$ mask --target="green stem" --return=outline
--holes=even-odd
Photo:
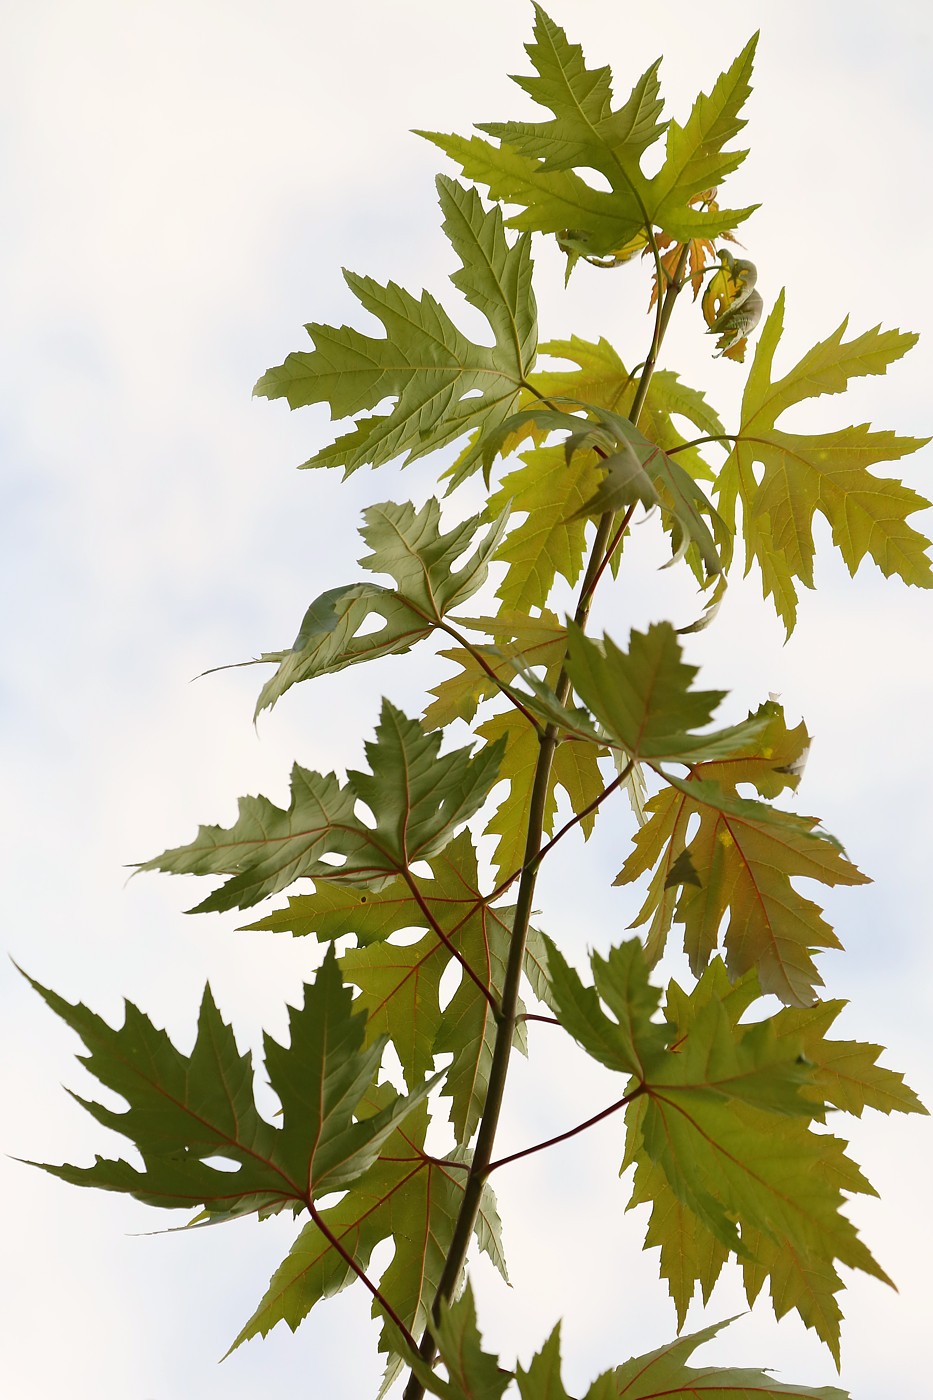
[[[525,850],[515,910],[487,1091],[474,1153],[454,1231],[432,1307],[432,1315],[437,1322],[442,1305],[454,1295],[464,1267],[491,1162],[512,1051],[528,927],[541,855],[548,789],[559,730],[553,722],[539,735],[539,749],[530,799]],[[669,283],[656,316],[650,352],[641,374],[629,416],[635,426],[646,398],[662,342],[680,289],[677,283],[688,258],[685,245],[673,280]],[[599,520],[573,619],[584,630],[589,614],[595,585],[609,558],[616,512],[608,511]],[[436,1354],[436,1342],[427,1328],[420,1342],[419,1353],[428,1366]],[[402,1400],[424,1400],[425,1386],[412,1372]],[[559,703],[565,704],[572,686],[565,662],[555,688]],[[657,244],[649,225],[653,251],[658,259]]]

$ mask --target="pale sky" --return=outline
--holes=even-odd
[[[326,413],[250,399],[258,375],[304,344],[303,322],[362,323],[339,267],[437,294],[466,330],[432,184],[445,159],[409,128],[467,132],[472,122],[518,116],[523,98],[504,75],[525,70],[532,11],[523,0],[335,4],[191,0],[35,0],[6,8],[0,68],[2,235],[4,549],[0,557],[7,608],[1,700],[7,867],[3,948],[34,976],[115,1021],[126,995],[188,1046],[205,978],[244,1046],[285,1030],[285,1007],[319,958],[313,945],[234,931],[241,917],[186,917],[192,883],[153,875],[126,882],[127,866],[191,838],[197,822],[230,822],[241,792],[284,799],[291,761],[322,769],[357,765],[384,693],[414,715],[447,666],[421,651],[300,687],[252,730],[259,669],[190,680],[205,668],[288,645],[311,598],[359,575],[358,511],[375,500],[423,500],[435,479],[432,461],[351,479],[294,470],[328,435]],[[682,118],[760,24],[763,30],[746,134],[753,153],[729,186],[730,204],[764,203],[741,232],[767,304],[788,286],[781,368],[850,314],[853,333],[883,322],[924,336],[906,361],[799,416],[823,429],[863,421],[920,437],[933,431],[929,397],[933,307],[926,265],[933,100],[929,83],[933,18],[917,3],[759,3],[710,10],[676,0],[655,9],[600,0],[551,0],[550,10],[595,63],[611,62],[621,97],[659,52],[668,112]],[[122,1197],[72,1188],[11,1159],[79,1162],[126,1151],[63,1092],[94,1089],[73,1058],[79,1045],[7,964],[1,973],[6,1226],[0,1278],[4,1391],[18,1400],[238,1400],[267,1395],[374,1397],[381,1368],[361,1287],[317,1307],[295,1337],[284,1327],[216,1364],[262,1294],[297,1227],[284,1220],[141,1238],[181,1222]],[[891,1047],[884,1060],[933,1103],[933,978],[928,909],[932,595],[886,581],[869,564],[851,581],[818,524],[817,592],[802,598],[798,630],[787,645],[754,576],[733,588],[719,620],[688,649],[705,685],[730,691],[729,720],[776,691],[816,738],[795,807],[821,818],[875,883],[863,890],[817,892],[849,952],[820,960],[828,994],[853,998],[839,1031]],[[672,1338],[676,1323],[638,1212],[624,1216],[620,1125],[613,1122],[496,1179],[514,1290],[476,1269],[480,1327],[506,1363],[528,1359],[562,1315],[566,1382],[580,1393],[598,1371]],[[844,1299],[843,1383],[861,1400],[911,1393],[927,1368],[930,1120],[869,1115],[842,1130],[880,1195],[849,1210],[900,1293],[859,1276]],[[587,849],[575,844],[539,885],[540,922],[577,957],[618,940],[640,904],[639,890],[611,890],[631,833],[621,805]],[[510,1084],[503,1152],[558,1132],[608,1101],[605,1079],[576,1059],[562,1063],[542,1027]],[[605,334],[630,362],[642,358],[644,285],[584,268],[564,297],[559,259],[540,246],[542,337]],[[777,1367],[780,1379],[831,1385],[836,1373],[826,1349],[790,1317],[777,1325],[766,1299],[701,1357]],[[649,524],[633,545],[634,570],[596,619],[621,643],[630,626],[687,614],[696,603],[684,575],[660,573]],[[689,316],[672,329],[666,359],[730,418],[742,372],[710,355]],[[706,1323],[744,1310],[733,1270],[713,1295]],[[933,450],[889,469],[929,496]]]

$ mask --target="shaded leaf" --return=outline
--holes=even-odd
[[[386,1141],[382,1157],[355,1182],[339,1203],[320,1212],[324,1225],[360,1268],[368,1271],[373,1251],[382,1240],[393,1239],[395,1254],[378,1279],[380,1289],[411,1332],[420,1332],[426,1325],[463,1196],[468,1158],[459,1153],[462,1166],[442,1164],[428,1154],[424,1144],[429,1119],[426,1104],[420,1104]],[[294,1331],[317,1303],[355,1282],[357,1275],[314,1221],[308,1221],[277,1270],[256,1310],[234,1341],[231,1350],[252,1337],[266,1335],[282,1320]],[[501,1269],[500,1225],[491,1188],[485,1188],[475,1232],[478,1243]],[[392,1352],[396,1333],[374,1302],[373,1315],[383,1321],[379,1349]],[[369,1092],[365,1106],[377,1113],[391,1092],[382,1084]],[[390,1355],[384,1385],[386,1389],[402,1367],[401,1359]]]
[[[442,1307],[439,1320],[429,1324],[436,1341],[439,1355],[448,1373],[449,1393],[456,1400],[499,1400],[512,1378],[511,1373],[500,1368],[497,1358],[483,1351],[476,1321],[475,1305],[471,1287],[469,1283],[457,1301]]]
[[[253,1095],[253,1074],[249,1057],[239,1055],[231,1029],[220,1017],[209,991],[205,991],[194,1049],[187,1057],[132,1004],[127,1003],[125,1025],[115,1030],[81,1004],[73,1005],[32,981],[51,1008],[79,1034],[90,1052],[82,1059],[89,1072],[128,1103],[125,1111],[77,1098],[99,1123],[131,1139],[143,1157],[143,1169],[97,1157],[94,1167],[45,1166],[45,1170],[69,1182],[128,1193],[149,1205],[174,1208],[201,1208],[211,1219],[308,1205],[314,1198],[347,1187],[371,1167],[391,1134],[440,1077],[421,1084],[407,1098],[389,1094],[377,1112],[360,1121],[355,1115],[380,1066],[385,1038],[364,1049],[365,1017],[352,1011],[349,991],[343,984],[332,953],[306,988],[303,1007],[289,1011],[290,1044],[286,1047],[265,1036],[265,1063],[270,1085],[281,1103],[281,1127],[274,1126],[259,1114]],[[220,1169],[211,1163],[220,1157],[236,1169]]]
[[[691,690],[698,668],[685,664],[674,628],[668,623],[653,624],[645,634],[631,631],[629,652],[623,652],[607,637],[599,644],[571,623],[568,628],[569,644],[567,667],[574,689],[606,731],[609,741],[621,745],[631,757],[657,761],[666,760],[689,763],[732,754],[738,745],[752,741],[766,726],[763,720],[753,718],[709,735],[691,732],[708,725],[725,692]]]
[[[590,956],[595,985],[586,987],[551,940],[546,939],[553,1002],[562,1025],[591,1056],[612,1070],[643,1079],[656,1058],[671,1038],[667,1027],[653,1022],[662,994],[648,982],[648,966],[640,943],[633,939],[611,949],[607,960],[595,953]],[[607,1016],[600,1005],[601,1000],[609,1007],[613,1017]]]
[[[439,756],[441,736],[425,731],[385,700],[376,740],[365,745],[372,773],[350,771],[342,788],[333,774],[323,775],[293,766],[290,807],[283,811],[261,796],[240,798],[238,822],[230,829],[203,825],[191,845],[172,849],[138,867],[181,873],[230,875],[229,879],[191,912],[247,907],[304,877],[328,879],[378,889],[415,862],[439,853],[458,827],[478,810],[494,783],[506,744],[489,744],[473,758],[466,748]],[[355,812],[360,801],[376,816],[375,826],[367,826]],[[330,864],[326,856],[344,857],[342,865]]]
[[[255,716],[270,707],[294,684],[370,659],[405,651],[430,633],[432,626],[454,607],[464,602],[485,583],[488,562],[502,537],[508,517],[507,512],[489,529],[470,558],[456,571],[452,567],[472,541],[482,517],[471,517],[446,534],[440,532],[440,508],[432,497],[419,512],[409,503],[376,505],[365,510],[362,535],[373,552],[360,561],[374,572],[389,573],[399,585],[397,592],[366,582],[326,591],[305,612],[296,640],[288,651],[264,654],[258,662],[278,662],[277,670],[261,690]],[[373,617],[381,618],[383,626],[374,630],[371,625]]]

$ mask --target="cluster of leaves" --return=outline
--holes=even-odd
[[[322,774],[295,765],[288,808],[246,796],[231,827],[210,826],[140,867],[220,879],[196,911],[245,910],[289,890],[288,901],[247,926],[323,942],[328,950],[282,1045],[266,1038],[265,1069],[282,1114],[274,1123],[256,1107],[252,1068],[206,991],[195,1046],[186,1057],[134,1006],[119,1030],[44,988],[37,989],[87,1044],[87,1068],[129,1107],[85,1106],[139,1148],[142,1170],[122,1161],[47,1168],[68,1181],[130,1193],[150,1205],[194,1209],[193,1224],[291,1209],[303,1227],[234,1346],[284,1321],[294,1329],[319,1301],[357,1280],[369,1290],[387,1362],[384,1388],[410,1366],[408,1396],[497,1397],[514,1381],[523,1400],[564,1396],[557,1329],[527,1369],[507,1370],[481,1349],[471,1291],[456,1299],[471,1240],[507,1275],[490,1174],[509,1055],[528,1048],[523,996],[538,1005],[593,1059],[625,1080],[607,1112],[625,1112],[632,1203],[649,1207],[646,1247],[656,1249],[680,1325],[698,1288],[706,1301],[727,1261],[737,1261],[750,1303],[767,1283],[777,1316],[794,1309],[839,1358],[839,1264],[887,1279],[843,1212],[847,1195],[873,1189],[826,1125],[830,1112],[923,1111],[899,1075],[876,1064],[880,1047],[826,1039],[841,1003],[819,1000],[818,952],[841,942],[796,880],[855,885],[866,879],[816,821],[774,804],[799,782],[809,737],[771,699],[740,723],[711,729],[723,692],[699,690],[672,623],[632,632],[626,646],[585,632],[593,589],[618,569],[626,530],[638,511],[650,512],[707,598],[704,626],[731,573],[739,535],[789,633],[795,624],[799,584],[813,586],[813,514],[822,513],[851,572],[868,555],[883,571],[925,588],[933,581],[925,541],[907,522],[923,498],[867,469],[921,445],[862,425],[809,436],[777,427],[781,413],[804,399],[843,391],[852,375],[883,373],[915,337],[876,328],[846,342],[843,325],[778,379],[771,372],[784,321],[780,294],[754,351],[736,431],[728,433],[702,393],[656,362],[678,294],[689,281],[714,331],[750,297],[751,273],[717,245],[754,210],[721,207],[717,188],[747,154],[730,146],[744,125],[754,38],[683,122],[662,122],[657,63],[616,107],[609,68],[587,68],[581,51],[536,4],[531,76],[515,80],[551,117],[482,125],[483,137],[430,136],[509,213],[446,176],[437,180],[445,232],[460,263],[452,283],[489,323],[493,345],[471,343],[435,298],[348,274],[349,285],[386,334],[310,324],[312,346],[266,372],[256,391],[296,407],[321,402],[353,425],[306,464],[355,470],[461,443],[449,489],[481,470],[489,489],[485,509],[444,530],[438,502],[372,505],[363,515],[364,568],[377,578],[329,589],[307,608],[293,646],[258,658],[275,669],[258,696],[257,715],[298,683],[438,639],[456,670],[439,680],[420,721],[385,702],[364,771]],[[621,789],[634,807],[632,846],[616,883],[647,879],[638,925],[648,933],[591,959],[592,986],[530,921],[536,869],[571,827],[587,836]],[[642,251],[654,265],[649,354],[634,372],[607,341],[545,341],[539,352],[571,368],[539,368],[531,235],[555,236],[569,261],[624,268]],[[586,1398],[680,1394],[842,1397],[843,1391],[779,1385],[760,1372],[688,1365],[715,1325],[600,1376]],[[690,992],[648,980],[677,925],[697,984]],[[460,611],[483,587],[496,563],[498,611],[472,617]],[[558,580],[578,590],[574,616],[563,620],[549,607]],[[446,727],[469,725],[475,745],[441,752]],[[368,1273],[375,1246],[391,1238],[395,1252],[378,1280]],[[641,160],[663,138],[661,168],[646,177]],[[383,1057],[390,1042],[405,1084],[393,1087]],[[481,836],[491,842],[492,880],[477,857]],[[784,1008],[764,1017],[758,999],[770,993]],[[729,444],[718,470],[705,448]],[[561,792],[573,815],[556,830]]]

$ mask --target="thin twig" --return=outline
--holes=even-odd
[[[353,1272],[367,1288],[380,1308],[395,1325],[412,1350],[418,1350],[415,1339],[389,1302],[352,1255],[330,1229],[309,1195],[304,1201],[315,1224],[330,1244],[341,1256]]]
[[[419,889],[416,880],[407,866],[401,873],[403,878],[430,927],[437,937],[459,963],[480,991],[489,1004],[495,1016],[499,1016],[499,1005],[491,989],[485,983],[469,962],[457,948],[435,917]],[[455,933],[486,901],[479,901],[456,926]]]
[[[446,632],[461,645],[493,681],[497,687],[517,710],[521,713],[538,732],[542,732],[542,726],[517,695],[496,673],[483,656],[479,649],[474,647],[460,632],[446,621],[442,620],[434,623],[437,628]]]
[[[547,1140],[492,1162],[487,1170],[490,1173],[502,1167],[567,1140],[579,1134],[610,1116],[644,1093],[645,1087],[642,1083],[636,1089],[597,1114],[572,1128]]]

